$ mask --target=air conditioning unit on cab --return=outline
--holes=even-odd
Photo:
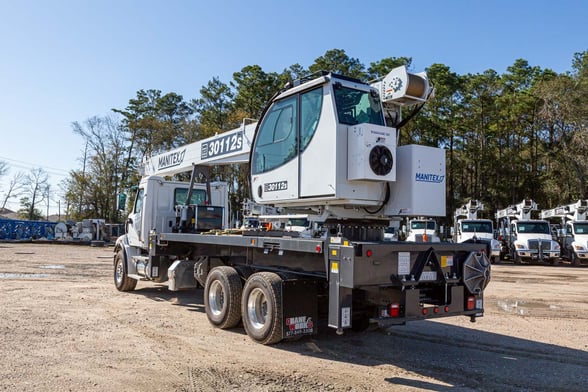
[[[361,124],[348,127],[348,181],[396,181],[396,137],[394,129],[371,124]]]

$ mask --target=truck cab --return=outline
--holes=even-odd
[[[558,243],[552,240],[552,237],[549,222],[542,220],[515,220],[510,222],[510,228],[507,239],[510,256],[514,259],[515,263],[519,263],[523,261],[531,261],[546,260],[553,265],[560,255],[560,247]]]
[[[493,222],[488,219],[462,219],[457,221],[454,230],[455,242],[459,243],[470,242],[484,242],[488,244],[488,255],[493,262],[496,262],[500,260],[501,246],[500,242],[494,238],[494,233]]]
[[[194,184],[190,199],[186,204],[190,183],[175,181],[167,181],[161,176],[149,176],[142,179],[137,189],[133,206],[126,223],[127,227],[127,239],[131,246],[147,250],[149,233],[153,230],[158,233],[168,233],[180,230],[181,216],[180,206],[187,205],[196,206],[200,211],[193,219],[196,226],[205,229],[228,227],[228,217],[229,213],[227,184],[223,182],[214,182],[210,184],[210,197],[208,194],[206,184]]]
[[[408,233],[406,237],[406,242],[440,242],[437,223],[431,219],[411,219],[408,224]]]
[[[562,255],[569,259],[572,265],[588,262],[588,221],[568,221],[560,231],[558,236],[560,241]]]

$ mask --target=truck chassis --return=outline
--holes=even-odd
[[[123,239],[116,244],[114,263],[115,286],[121,291],[134,290],[137,279],[163,282],[169,279],[170,290],[204,287],[204,299],[207,316],[212,324],[224,329],[233,328],[242,321],[247,334],[255,341],[264,344],[272,344],[284,339],[317,334],[319,321],[325,321],[340,333],[349,328],[360,330],[375,322],[382,326],[404,323],[408,321],[459,315],[471,316],[472,321],[483,315],[483,291],[489,280],[490,264],[479,244],[376,242],[352,242],[343,237],[332,237],[312,239],[291,238],[286,236],[276,237],[276,233],[251,232],[244,235],[216,235],[181,233],[151,233],[149,252],[144,255],[133,255],[133,248],[126,246]]]

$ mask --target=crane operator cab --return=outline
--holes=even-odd
[[[390,216],[406,215],[445,216],[445,158],[443,150],[416,145],[397,147],[397,129],[385,123],[400,118],[400,107],[426,102],[433,90],[424,74],[409,74],[403,66],[390,72],[384,80],[371,85],[358,80],[331,73],[289,84],[275,96],[263,114],[254,137],[250,162],[252,194],[255,202],[283,207],[310,208],[330,219],[382,220],[387,225]]]

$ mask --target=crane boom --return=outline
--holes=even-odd
[[[588,199],[581,199],[574,203],[569,204],[556,207],[552,209],[544,210],[541,213],[541,219],[552,218],[562,218],[562,220],[574,220],[572,221],[586,220],[586,216],[588,211]]]
[[[484,207],[483,203],[482,203],[477,200],[470,200],[468,203],[456,209],[454,216],[455,220],[460,219],[458,218],[464,217],[467,219],[477,219],[477,215],[478,211],[483,211]]]
[[[504,209],[500,210],[496,212],[496,218],[499,219],[503,218],[526,219],[531,219],[531,211],[535,211],[538,209],[538,205],[534,201],[530,199],[525,199],[520,203],[515,205],[511,205]]]
[[[253,123],[247,124],[243,123],[240,127],[181,147],[148,157],[144,158],[144,175],[172,176],[179,173],[190,171],[194,165],[205,165],[228,164],[248,162],[253,137],[257,123]]]

